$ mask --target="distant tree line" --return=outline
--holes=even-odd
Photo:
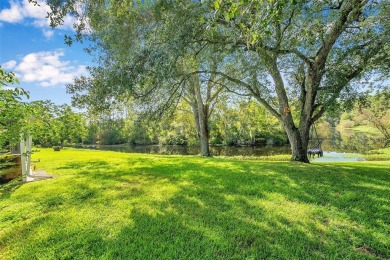
[[[89,114],[87,124],[87,134],[84,140],[84,144],[116,144],[127,143],[135,145],[157,144],[168,145],[188,145],[193,146],[199,145],[198,133],[193,116],[190,105],[183,101],[177,105],[176,109],[170,112],[165,114],[159,119],[154,119],[143,113],[137,112],[136,106],[133,102],[129,107],[130,101],[125,105],[116,106],[97,115]],[[226,103],[221,102],[216,105],[212,116],[209,120],[210,140],[210,145],[260,145],[268,143],[276,144],[285,144],[287,141],[287,137],[278,121],[269,116],[267,111],[252,100],[247,100],[241,99],[236,106],[230,106]]]
[[[58,105],[48,100],[44,101],[22,102],[22,96],[28,97],[28,93],[21,88],[5,87],[18,82],[13,73],[1,70],[0,109],[1,114],[0,123],[0,147],[5,147],[18,143],[23,136],[32,135],[34,144],[44,147],[73,145],[78,144],[94,144],[111,145],[128,143],[135,145],[157,144],[172,145],[199,145],[199,134],[194,117],[194,109],[188,100],[183,99],[175,107],[159,117],[150,116],[151,111],[133,100],[119,101],[109,107],[97,110],[89,109],[84,112],[75,112],[68,104]],[[250,98],[237,97],[232,101],[228,95],[221,95],[215,101],[212,108],[213,112],[208,119],[209,143],[213,145],[256,145],[268,143],[277,144],[286,144],[287,138],[279,122],[268,115],[270,114],[254,100]]]
[[[126,99],[118,100],[107,108],[97,110],[92,107],[82,112],[75,112],[68,104],[58,105],[48,101],[21,102],[21,96],[29,96],[27,92],[20,88],[12,88],[7,85],[18,83],[13,74],[2,70],[2,88],[0,88],[0,148],[19,142],[21,136],[31,134],[35,145],[46,147],[53,146],[72,146],[82,144],[92,144],[111,145],[120,144],[143,145],[154,144],[199,146],[199,132],[197,128],[191,103],[183,99],[175,106],[160,116],[150,115],[151,111],[140,102],[133,99]],[[237,146],[242,145],[262,145],[267,144],[282,145],[288,143],[286,134],[280,122],[274,117],[270,116],[270,112],[251,97],[234,95],[222,92],[214,102],[208,120],[209,144]],[[319,132],[326,132],[324,128],[340,126],[346,128],[365,126],[375,129],[386,147],[390,142],[390,93],[387,88],[372,95],[366,95],[355,99],[353,103],[347,102],[340,102],[327,112],[318,125]]]

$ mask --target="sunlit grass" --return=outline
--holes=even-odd
[[[370,151],[370,153],[366,155],[364,155],[362,156],[368,160],[373,161],[390,161],[390,147],[386,148]]]
[[[254,160],[259,161],[276,162],[280,161],[283,162],[290,161],[291,159],[291,155],[289,154],[277,154],[279,155],[261,156],[236,156],[232,157],[226,156],[218,156],[218,158],[223,158],[230,159],[234,158],[236,160]]]
[[[0,259],[247,259],[275,258],[280,259],[307,258],[346,259],[379,258],[388,259],[390,255],[390,205],[390,162],[332,163],[305,164],[285,162],[263,162],[222,158],[201,158],[194,156],[162,156],[68,149],[57,152],[47,149],[43,149],[33,157],[42,161],[35,166],[54,175],[54,179],[20,185],[8,185],[6,189],[0,189]]]

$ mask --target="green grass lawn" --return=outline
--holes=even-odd
[[[366,155],[361,155],[366,159],[372,161],[390,161],[390,146],[389,148],[385,148],[376,150],[370,151],[370,153]]]
[[[0,259],[261,259],[265,258],[284,259],[304,258],[347,259],[390,259],[390,161],[376,162],[299,164],[301,163],[252,161],[223,158],[201,158],[194,156],[164,156],[67,149],[57,152],[42,148],[33,158],[42,160],[36,166],[54,175],[54,179],[24,184],[9,184],[0,186]]]

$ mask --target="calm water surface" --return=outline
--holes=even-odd
[[[371,134],[352,131],[345,131],[341,133],[333,128],[331,128],[325,135],[321,137],[324,154],[323,158],[316,159],[313,161],[358,161],[362,160],[356,153],[364,154],[371,150],[381,148],[381,140]],[[158,145],[137,146],[123,145],[101,145],[99,146],[85,146],[85,148],[133,153],[161,154],[166,155],[196,155],[200,153],[199,147],[193,146]],[[210,149],[213,156],[254,156],[256,157],[286,154],[291,154],[290,145],[278,146],[264,145],[266,146],[242,146],[238,147],[224,146],[211,146]],[[314,140],[310,143],[314,143],[318,140]]]
[[[85,146],[85,148],[92,148],[102,150],[115,151],[133,153],[161,154],[166,155],[196,155],[200,153],[200,148],[195,146],[187,146],[165,145],[157,145],[135,146],[118,145],[114,145],[106,146],[103,145],[99,146]],[[212,155],[217,156],[266,156],[282,154],[289,154],[291,150],[289,146],[254,146],[256,147],[248,146],[235,147],[225,146],[211,146],[210,149]]]

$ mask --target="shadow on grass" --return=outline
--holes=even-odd
[[[58,170],[78,169],[79,173],[61,184],[72,190],[64,193],[53,194],[40,200],[42,216],[15,230],[19,237],[29,237],[29,242],[15,256],[20,259],[31,257],[51,259],[80,258],[133,259],[172,259],[280,258],[390,258],[388,228],[390,221],[387,211],[390,200],[390,178],[387,166],[375,165],[368,167],[364,164],[308,165],[289,163],[276,163],[238,162],[215,159],[197,159],[193,162],[183,158],[175,159],[160,157],[158,161],[148,158],[133,158],[119,168],[109,161],[70,162]],[[33,247],[37,242],[43,247],[39,252]],[[61,212],[73,212],[74,215],[65,215]],[[44,232],[46,236],[39,236],[40,232]]]
[[[72,162],[68,163],[64,166],[56,168],[59,170],[74,169],[93,170],[107,169],[108,166],[109,168],[109,163],[105,161],[101,160],[92,160],[94,161],[82,162]]]
[[[135,175],[142,179],[142,183],[149,183],[164,180],[176,185],[181,188],[180,197],[170,204],[182,208],[186,196],[212,210],[214,216],[216,211],[231,214],[238,212],[245,212],[244,217],[251,218],[258,217],[261,207],[252,205],[246,201],[262,199],[272,194],[284,201],[313,205],[318,208],[309,212],[313,218],[318,218],[322,226],[328,226],[334,217],[330,214],[336,214],[340,223],[334,225],[334,230],[328,230],[326,236],[335,232],[341,235],[346,232],[355,238],[346,237],[341,241],[347,241],[358,248],[363,247],[366,251],[378,256],[389,254],[387,247],[389,242],[383,241],[373,231],[378,229],[382,232],[387,229],[390,220],[386,213],[386,207],[390,202],[390,195],[389,190],[390,178],[387,167],[378,165],[369,168],[363,164],[349,165],[307,165],[288,163],[279,163],[259,164],[255,162],[231,162],[225,167],[221,168],[214,162],[225,162],[221,160],[204,160],[201,164],[180,160],[175,163],[164,164],[145,158],[129,160],[129,168],[118,170],[105,168],[104,172],[91,171],[84,173],[98,180],[114,182],[122,182]],[[96,161],[96,165],[88,166],[76,165],[83,168],[88,167],[95,170],[107,164]],[[207,214],[200,216],[194,214],[193,218],[202,220],[207,219]],[[194,212],[194,207],[189,207],[180,214]],[[341,221],[345,217],[349,222],[346,227]],[[130,167],[135,165],[149,165],[146,167]],[[227,220],[225,215],[218,218]],[[161,202],[157,202],[153,207],[157,207]],[[318,231],[319,236],[326,234]],[[122,199],[129,198],[122,195]],[[339,241],[333,245],[337,247]],[[275,199],[271,196],[269,200]],[[326,214],[320,211],[327,211]]]
[[[119,232],[112,236],[108,234],[106,229],[86,224],[73,227],[68,224],[49,231],[45,238],[36,236],[23,246],[14,259],[28,259],[32,258],[45,259],[73,259],[77,258],[108,259],[225,259],[241,259],[245,258],[256,259],[269,257],[280,258],[318,256],[326,257],[323,252],[329,252],[329,247],[310,238],[302,231],[291,229],[280,224],[283,220],[276,219],[269,223],[265,220],[268,227],[260,229],[254,225],[230,215],[219,214],[211,219],[213,227],[201,225],[195,220],[187,222],[186,217],[172,212],[163,211],[155,215],[151,215],[140,209],[133,209],[129,217],[133,221],[132,225],[122,226]],[[29,236],[31,232],[41,233],[40,227],[48,222],[60,224],[60,220],[50,215],[46,215],[32,223],[33,229],[28,232],[22,230],[23,236]],[[196,217],[209,213],[206,209]],[[35,244],[40,245],[40,250],[36,250]],[[223,223],[215,220],[222,217]]]

